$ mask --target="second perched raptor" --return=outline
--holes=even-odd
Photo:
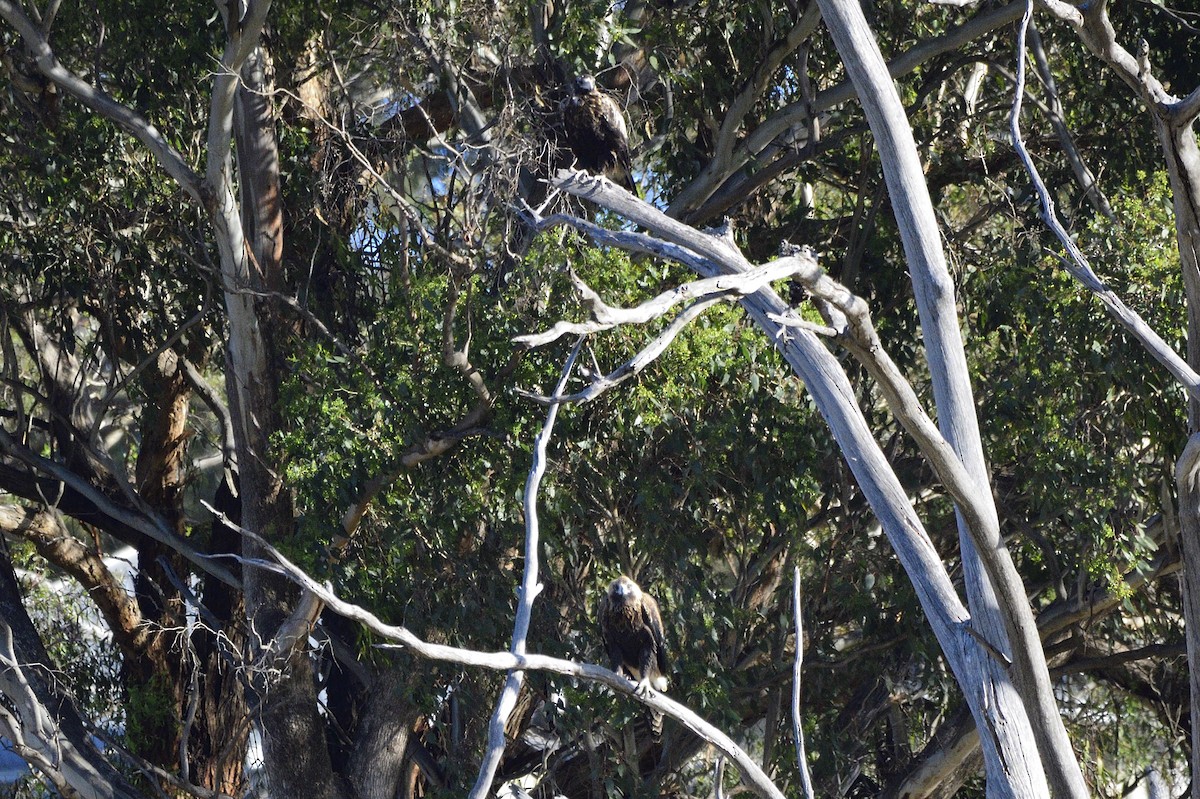
[[[668,686],[667,674],[669,670],[662,622],[657,602],[628,577],[623,575],[612,582],[600,603],[599,620],[605,646],[613,671],[623,672],[638,683],[638,691],[643,693],[651,687],[664,692]],[[651,718],[651,729],[656,738],[662,733],[662,714],[653,711]]]

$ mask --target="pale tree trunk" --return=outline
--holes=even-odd
[[[1177,464],[1176,470],[1182,555],[1184,567],[1181,577],[1191,699],[1192,737],[1192,799],[1200,799],[1200,786],[1195,776],[1197,772],[1196,761],[1200,746],[1200,670],[1196,666],[1200,661],[1200,632],[1195,628],[1200,622],[1200,434],[1193,434]]]
[[[236,139],[244,248],[227,261],[233,269],[226,273],[226,301],[230,311],[228,388],[235,420],[243,527],[273,542],[292,536],[295,514],[270,449],[270,435],[279,429],[278,393],[282,372],[281,339],[286,333],[279,300],[273,295],[282,289],[282,213],[278,156],[271,90],[264,49],[255,47],[245,59],[234,104],[233,128]],[[263,744],[264,768],[271,796],[340,797],[333,777],[305,637],[267,657],[282,627],[293,622],[299,593],[293,584],[276,574],[251,567],[243,569],[246,609],[251,633],[249,657],[254,666],[251,680]],[[260,554],[252,544],[244,545],[251,558]]]
[[[1002,782],[1008,782],[1013,796],[1045,796],[1047,776],[1056,796],[1087,799],[1087,789],[1055,702],[1039,637],[1020,579],[1003,544],[983,454],[955,304],[954,288],[947,269],[933,209],[904,109],[858,3],[847,0],[820,0],[823,16],[857,90],[876,141],[912,276],[938,411],[939,426],[976,484],[976,512],[985,524],[973,531],[959,514],[960,539],[972,625],[989,643],[1012,658],[1015,686],[1004,665],[991,658],[980,664],[986,673],[979,686],[988,694],[984,704],[992,718],[998,759],[986,757],[989,795],[1003,795]]]
[[[1192,772],[1191,799],[1200,799],[1200,691],[1200,404],[1194,396],[1189,399],[1189,430],[1191,437],[1176,466],[1176,472],[1183,565],[1181,578],[1191,697]],[[1157,131],[1167,161],[1169,179],[1174,199],[1177,237],[1188,305],[1188,363],[1194,368],[1200,369],[1200,154],[1193,126],[1193,119],[1178,119],[1158,113],[1155,117]]]

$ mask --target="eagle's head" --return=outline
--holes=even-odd
[[[576,77],[573,83],[573,91],[576,96],[584,95],[596,91],[596,83],[594,77],[590,75],[581,75]]]
[[[637,603],[643,594],[640,588],[629,576],[622,575],[610,584],[608,594],[615,606],[620,607],[632,603]]]

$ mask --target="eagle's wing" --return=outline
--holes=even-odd
[[[641,196],[632,176],[632,157],[628,139],[628,129],[621,106],[612,97],[597,92],[597,109],[611,148],[611,170],[610,177],[617,183],[636,195]]]
[[[597,92],[598,101],[597,103],[603,125],[628,149],[628,131],[623,112],[617,101],[610,96]]]
[[[622,661],[619,644],[617,640],[617,631],[613,629],[612,623],[610,619],[612,612],[611,601],[606,591],[601,598],[598,614],[598,618],[606,651],[609,656],[611,669],[619,673]]]
[[[654,642],[658,669],[659,673],[665,678],[668,673],[668,663],[666,649],[664,629],[658,605],[655,599],[645,593],[642,598],[642,612],[643,620],[650,631]]]

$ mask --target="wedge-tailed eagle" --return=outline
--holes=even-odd
[[[572,94],[563,107],[563,122],[567,145],[574,157],[576,167],[597,174],[602,174],[633,193],[639,193],[632,177],[632,164],[628,138],[628,130],[621,107],[613,98],[597,89],[595,79],[588,74],[576,78],[572,85]]]
[[[599,620],[605,647],[610,659],[612,670],[625,674],[638,683],[637,691],[644,694],[650,687],[663,692],[668,688],[667,674],[669,669],[664,636],[664,630],[657,602],[628,577],[623,575],[611,583],[601,600],[599,611]],[[651,729],[656,738],[662,734],[662,714],[652,710]]]

